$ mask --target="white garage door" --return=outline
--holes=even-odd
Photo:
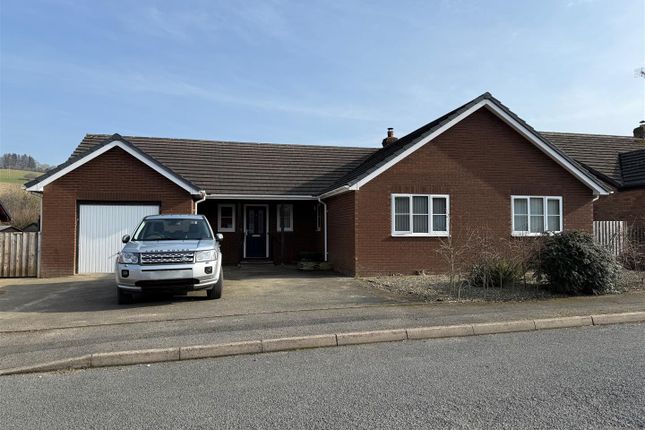
[[[78,273],[102,273],[113,272],[116,255],[123,247],[121,240],[123,235],[132,233],[144,216],[159,214],[159,205],[113,204],[79,204],[79,213],[78,256]]]

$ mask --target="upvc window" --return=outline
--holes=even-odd
[[[284,232],[293,232],[293,204],[277,204],[277,231],[279,232],[283,231],[281,226],[284,226]]]
[[[449,195],[392,194],[392,236],[449,236]]]
[[[235,204],[219,204],[218,207],[218,232],[235,232]]]
[[[562,197],[558,196],[512,196],[512,235],[517,236],[536,236],[541,235],[547,232],[561,232],[563,228],[562,203]]]

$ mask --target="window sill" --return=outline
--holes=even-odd
[[[561,231],[552,231],[554,232],[548,231],[550,232],[538,233],[518,232],[512,232],[511,235],[513,237],[535,237],[548,236],[554,234],[561,233]]]
[[[217,232],[220,233],[234,233],[235,231],[235,229],[218,229]]]
[[[399,234],[392,234],[391,237],[398,238],[422,237],[449,237],[449,235],[446,231],[446,233],[421,233]]]

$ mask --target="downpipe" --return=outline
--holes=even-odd
[[[198,214],[198,205],[206,200],[207,196],[205,191],[203,190],[202,189],[199,193],[199,194],[201,198],[199,200],[195,201],[194,214]]]
[[[327,205],[319,196],[318,198],[318,202],[322,205],[324,209],[323,215],[323,219],[324,241],[324,261],[327,262],[328,260],[328,240],[327,219]]]

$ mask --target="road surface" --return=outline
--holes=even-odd
[[[276,428],[512,428],[579,429],[645,428],[645,324],[635,324],[470,337],[466,338],[379,344],[114,368],[47,374],[0,377],[0,420],[3,429],[56,428]]]

